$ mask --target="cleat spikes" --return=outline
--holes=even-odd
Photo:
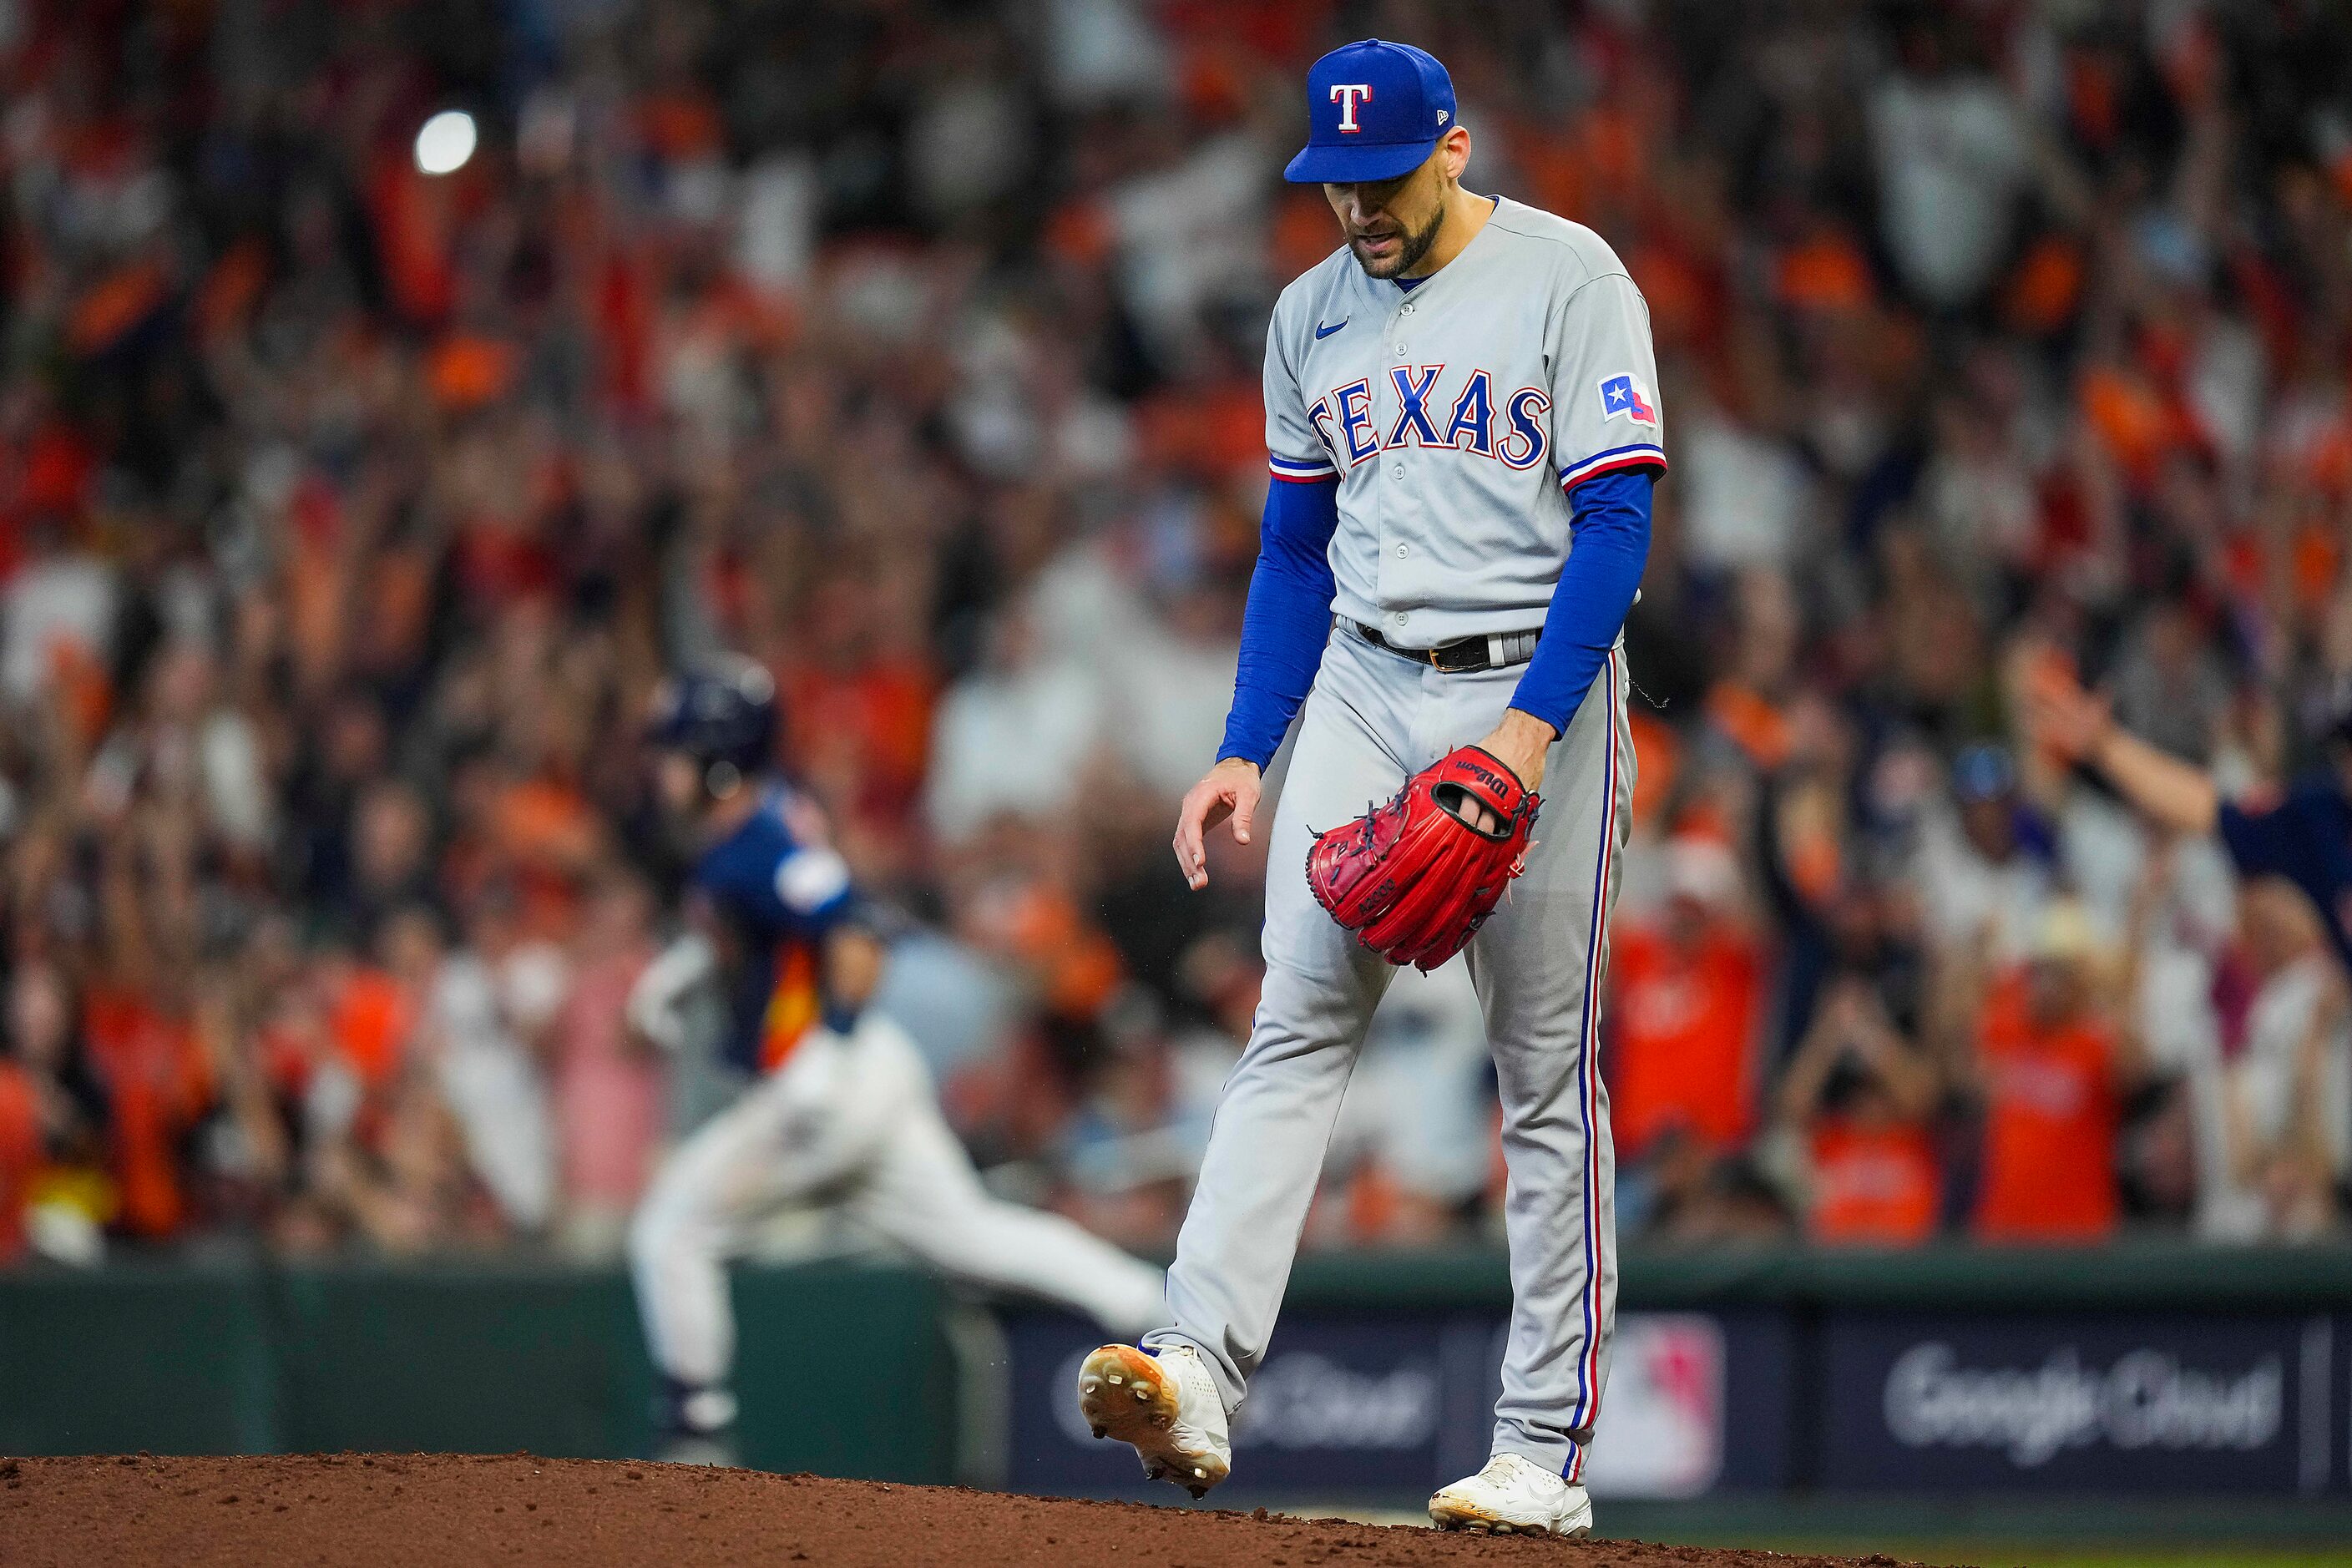
[[[1225,1479],[1229,1461],[1223,1439],[1223,1411],[1215,1406],[1213,1388],[1204,1373],[1181,1358],[1173,1366],[1131,1346],[1113,1344],[1088,1354],[1077,1377],[1080,1417],[1096,1438],[1125,1443],[1136,1450],[1143,1474],[1150,1479],[1181,1486],[1199,1499]],[[1213,1422],[1205,1431],[1195,1430],[1194,1422]],[[1181,1377],[1169,1375],[1177,1366],[1183,1369]]]

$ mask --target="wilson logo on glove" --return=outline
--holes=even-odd
[[[1510,880],[1522,874],[1540,798],[1524,787],[1507,766],[1479,747],[1465,745],[1412,777],[1391,800],[1348,824],[1316,836],[1307,858],[1307,879],[1323,909],[1390,963],[1433,970],[1457,953],[1501,900]],[[1496,827],[1477,827],[1473,806],[1482,806]]]

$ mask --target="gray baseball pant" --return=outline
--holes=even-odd
[[[1270,839],[1263,943],[1267,973],[1250,1044],[1225,1083],[1166,1290],[1174,1324],[1146,1342],[1201,1350],[1229,1410],[1236,1407],[1268,1344],[1344,1090],[1370,1017],[1394,972],[1322,910],[1304,879],[1313,832],[1347,823],[1455,746],[1482,740],[1500,721],[1524,668],[1445,674],[1336,629],[1308,700]],[[1508,1181],[1505,1210],[1514,1299],[1492,1444],[1579,1481],[1598,1413],[1616,1290],[1612,1148],[1597,1059],[1599,994],[1634,776],[1622,647],[1612,650],[1565,735],[1551,748],[1526,872],[1466,949],[1497,1070]]]

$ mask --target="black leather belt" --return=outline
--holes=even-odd
[[[1540,632],[1534,630],[1466,637],[1425,649],[1399,647],[1388,641],[1376,627],[1341,617],[1340,622],[1372,645],[1416,663],[1424,664],[1444,673],[1469,673],[1506,668],[1528,662],[1532,657]]]

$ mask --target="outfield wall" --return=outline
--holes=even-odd
[[[2352,1253],[2129,1246],[2090,1251],[1952,1249],[1880,1255],[1786,1250],[1629,1255],[1592,1484],[1602,1498],[1662,1501],[1748,1496],[2002,1497],[2352,1501]],[[1509,1296],[1499,1257],[1320,1258],[1302,1263],[1276,1344],[1238,1429],[1236,1476],[1284,1495],[1396,1494],[1453,1478],[1484,1458]],[[1074,1321],[1028,1312],[1009,1318],[1013,1395],[1007,1479],[1026,1489],[1133,1495],[1118,1458],[1085,1441],[1053,1396],[1087,1330]]]
[[[650,1451],[652,1379],[625,1278],[619,1271],[514,1263],[287,1267],[223,1259],[190,1264],[117,1264],[91,1272],[41,1268],[0,1274],[0,1453],[421,1450],[625,1458]],[[953,1316],[938,1284],[910,1270],[827,1264],[738,1270],[733,1290],[746,1330],[740,1369],[746,1460],[762,1468],[870,1478],[945,1480],[953,1474],[961,1432],[914,1418],[959,1385],[946,1330]]]
[[[1778,1250],[1627,1256],[1616,1358],[1591,1479],[1602,1497],[1659,1502],[1817,1496],[2204,1499],[2352,1504],[2352,1249],[2228,1251],[2145,1245],[2086,1252],[1956,1249],[1880,1256]],[[621,1457],[646,1451],[651,1380],[625,1279],[616,1272],[522,1263],[288,1266],[226,1258],[0,1274],[0,1452],[424,1449]],[[766,1468],[919,1480],[969,1479],[1042,1491],[1145,1496],[1129,1456],[1075,1429],[1066,1395],[1072,1359],[1096,1338],[1083,1322],[1016,1302],[985,1313],[924,1277],[897,1268],[824,1264],[738,1271],[745,1458]],[[1509,1287],[1498,1255],[1471,1252],[1311,1257],[1299,1265],[1283,1329],[1237,1429],[1236,1500],[1398,1502],[1482,1459]]]

